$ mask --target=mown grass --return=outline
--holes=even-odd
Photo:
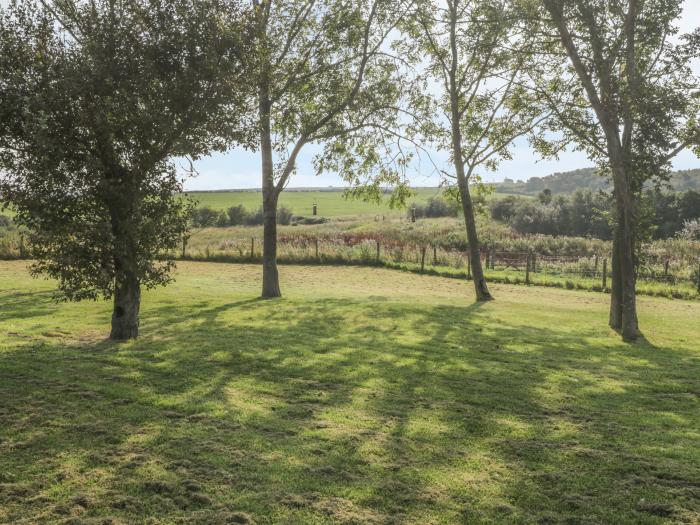
[[[494,285],[495,303],[473,305],[470,283],[374,268],[282,266],[283,300],[259,301],[259,266],[182,263],[174,286],[144,293],[142,338],[124,345],[107,342],[108,303],[55,304],[50,301],[51,282],[29,280],[20,261],[0,263],[0,508],[1,523],[363,523],[697,523],[700,516],[700,353],[699,304],[640,297],[640,320],[646,339],[629,346],[606,327],[606,296],[580,292]]]

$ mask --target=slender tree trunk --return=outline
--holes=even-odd
[[[263,206],[264,220],[263,261],[263,275],[262,298],[268,298],[281,297],[276,255],[277,255],[277,198],[274,193],[264,198]]]
[[[464,215],[468,242],[470,254],[471,268],[477,301],[486,301],[494,299],[488,289],[484,275],[480,255],[480,250],[473,207],[468,184],[470,173],[465,173],[460,122],[459,91],[458,82],[456,77],[459,58],[456,36],[457,14],[457,5],[453,3],[450,7],[450,31],[451,65],[449,73],[449,83],[451,126],[453,157],[462,207]]]
[[[269,83],[267,75],[263,73],[259,88],[259,113],[261,128],[262,184],[264,224],[263,253],[263,275],[262,298],[273,298],[281,296],[277,263],[277,208],[278,194],[274,180],[274,170],[272,153],[270,115],[271,105],[269,95]]]
[[[115,283],[114,301],[110,339],[115,340],[126,340],[136,338],[139,332],[140,290],[139,280],[133,271],[127,270],[118,270]]]
[[[476,225],[471,197],[469,191],[468,184],[465,177],[464,183],[458,182],[460,193],[460,197],[464,214],[469,248],[469,255],[471,264],[471,268],[477,301],[485,301],[492,300],[493,296],[489,292],[483,270],[480,254],[480,245],[478,239]]]
[[[609,326],[616,330],[621,330],[622,326],[622,278],[620,264],[621,258],[620,254],[622,233],[622,225],[621,220],[618,220],[614,228],[613,235],[611,261],[611,294],[609,320]]]

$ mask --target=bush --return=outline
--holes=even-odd
[[[9,228],[14,224],[11,218],[5,215],[0,215],[0,228]]]
[[[192,222],[195,227],[211,227],[216,226],[221,213],[220,211],[208,207],[195,208],[194,212]]]
[[[283,206],[278,208],[277,213],[277,222],[282,225],[288,225],[292,222],[293,214],[291,210]]]
[[[420,218],[429,217],[427,218],[448,217],[456,217],[460,211],[457,203],[446,200],[440,197],[430,197],[426,204],[414,204],[412,207],[415,212],[415,217]],[[411,212],[409,208],[409,218],[411,214]]]
[[[233,226],[237,226],[244,225],[247,217],[248,213],[245,208],[241,205],[229,207],[227,211],[229,225]]]

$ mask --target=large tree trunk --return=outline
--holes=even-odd
[[[262,184],[264,223],[263,256],[263,275],[262,298],[273,298],[281,296],[276,254],[277,242],[277,208],[278,192],[275,186],[272,152],[270,112],[271,108],[268,79],[267,75],[263,73],[259,87],[259,113],[261,129]]]
[[[615,320],[615,328],[621,330],[623,339],[627,341],[635,341],[639,334],[636,303],[635,229],[634,224],[635,218],[634,197],[621,156],[618,151],[613,150],[611,158],[615,191],[618,222],[616,229],[614,243],[617,247],[612,256],[618,258],[617,264],[618,270],[613,278],[613,287],[618,286],[617,290],[611,297],[611,324]]]
[[[114,301],[110,339],[115,340],[126,340],[136,338],[139,332],[140,290],[140,286],[139,281],[134,272],[127,270],[118,270],[115,283]]]

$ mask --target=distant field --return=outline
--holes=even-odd
[[[346,199],[342,191],[300,191],[284,191],[280,197],[280,205],[291,209],[294,214],[302,216],[312,215],[312,207],[315,202],[318,207],[318,215],[329,217],[376,214],[402,214],[404,210],[391,209],[388,204],[388,198],[383,204],[376,204],[354,199]],[[223,210],[235,205],[243,205],[246,209],[253,210],[260,207],[262,198],[260,191],[230,191],[190,192],[186,193],[198,202],[198,206],[206,206]],[[407,203],[424,203],[430,198],[442,195],[442,188],[419,188],[414,190],[416,194]],[[493,193],[489,198],[502,198],[507,194]]]
[[[286,191],[281,194],[279,204],[291,209],[296,215],[307,216],[312,215],[313,203],[317,204],[318,210],[318,215],[329,217],[352,215],[405,213],[401,210],[392,210],[388,204],[388,200],[382,204],[376,204],[354,199],[346,199],[342,191],[311,191]],[[247,191],[188,192],[189,196],[196,200],[200,206],[207,206],[217,209],[226,209],[235,205],[243,205],[246,209],[253,210],[259,208],[262,202],[261,191]],[[425,202],[431,197],[439,196],[443,191],[439,188],[422,188],[415,190],[416,194],[409,202]]]

